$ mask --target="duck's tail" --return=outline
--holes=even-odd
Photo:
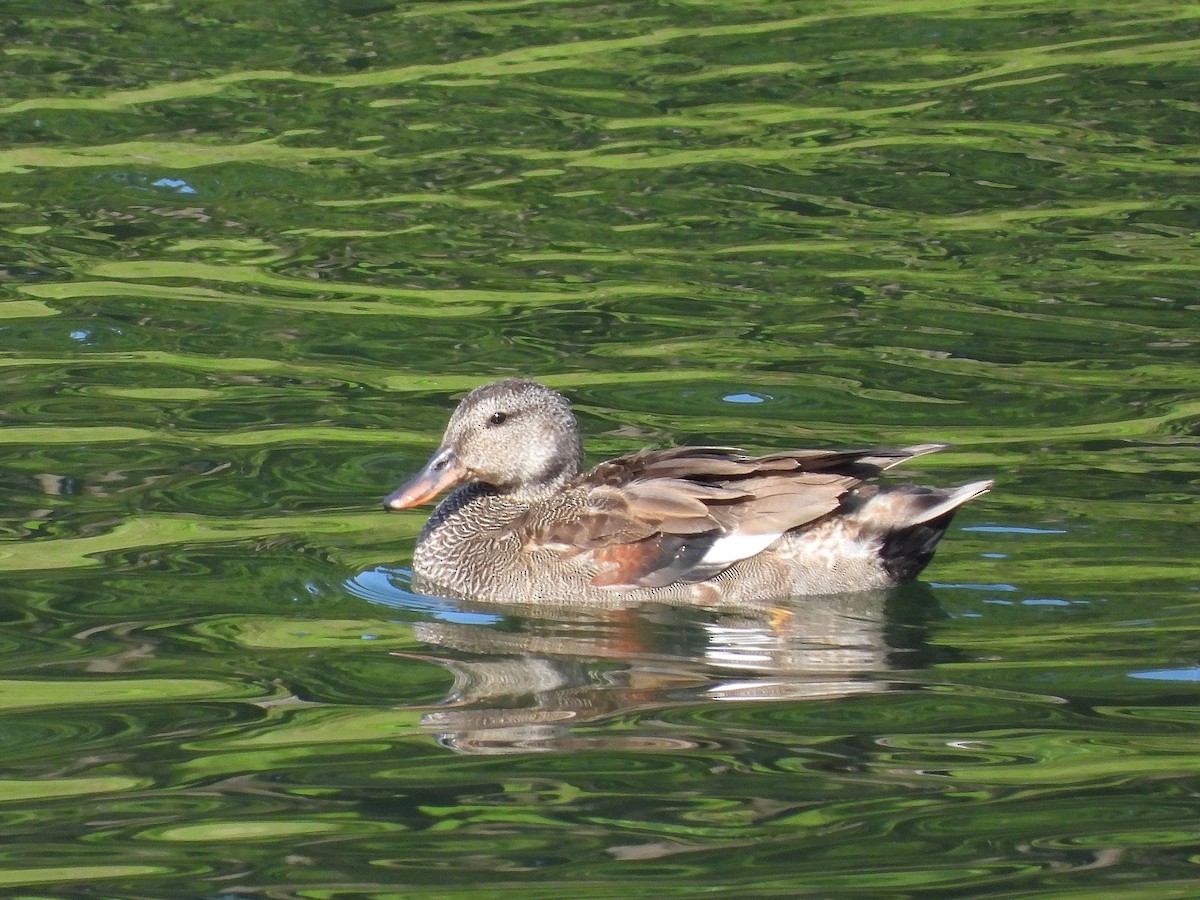
[[[881,539],[881,561],[888,574],[897,581],[909,580],[919,574],[933,557],[935,549],[959,507],[991,489],[994,481],[982,480],[951,488],[938,488],[910,485],[882,487],[875,485],[866,485],[854,490],[847,517],[859,522],[865,529],[877,533]]]

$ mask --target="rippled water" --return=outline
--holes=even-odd
[[[100,3],[10,2],[0,13],[0,249],[0,888],[17,896],[400,896],[516,891],[527,897],[728,894],[1192,896],[1199,892],[1200,684],[1200,326],[1198,285],[1200,32],[1194,8],[1159,2],[804,2]],[[922,582],[885,595],[810,599],[737,613],[650,606],[611,610],[480,606],[414,594],[406,567],[425,512],[382,514],[377,501],[427,456],[462,391],[509,373],[538,376],[572,395],[594,459],[654,444],[701,442],[770,449],[952,441],[954,450],[906,466],[914,479],[946,484],[995,476],[998,488],[962,511]]]

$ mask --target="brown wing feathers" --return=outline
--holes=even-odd
[[[777,535],[815,520],[837,509],[844,495],[864,479],[919,453],[941,448],[937,444],[892,451],[792,451],[754,458],[730,448],[707,447],[644,451],[607,462],[580,476],[572,487],[583,492],[586,507],[567,521],[539,529],[538,543],[564,545],[591,552],[601,570],[594,580],[597,585],[650,587],[678,582],[693,582],[712,577],[737,560],[758,552]],[[705,557],[721,538],[746,537],[746,541],[725,540],[718,555]]]

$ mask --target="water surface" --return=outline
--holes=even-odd
[[[0,573],[0,886],[18,896],[439,896],[470,892],[564,895],[1191,896],[1198,892],[1200,590],[1197,193],[1200,32],[1192,9],[1164,3],[999,2],[345,3],[10,3],[0,66]],[[383,514],[377,501],[431,451],[458,396],[480,382],[515,374],[538,376],[572,396],[593,460],[654,444],[727,443],[758,450],[950,441],[955,448],[905,467],[912,480],[949,484],[994,476],[998,489],[964,508],[922,582],[885,595],[798,600],[736,613],[652,606],[613,610],[480,606],[414,594],[407,570],[424,513]]]

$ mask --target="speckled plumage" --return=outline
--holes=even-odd
[[[727,448],[682,448],[634,453],[581,472],[582,451],[577,424],[564,397],[536,382],[512,379],[477,388],[455,409],[442,444],[425,469],[385,501],[386,508],[403,509],[424,502],[445,488],[458,485],[434,511],[417,540],[413,568],[428,589],[491,601],[575,603],[650,600],[713,604],[748,603],[791,596],[873,590],[915,577],[928,562],[956,508],[992,487],[986,480],[951,489],[863,484],[865,480],[900,462],[942,448],[936,443],[894,450],[840,451],[793,451],[755,458]]]

